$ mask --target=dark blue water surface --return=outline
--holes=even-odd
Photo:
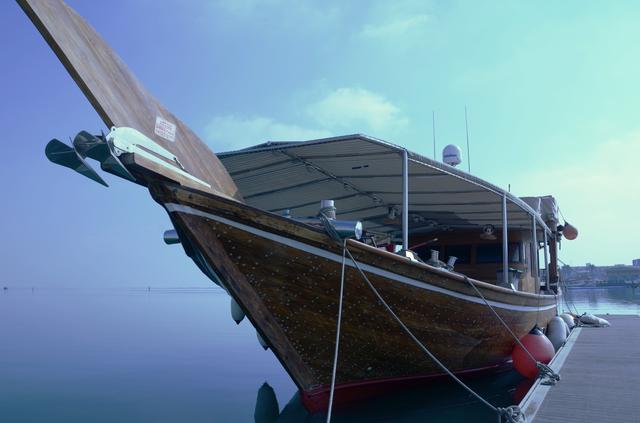
[[[247,320],[236,326],[230,316],[229,299],[225,292],[217,288],[135,289],[87,290],[77,289],[18,289],[0,290],[0,422],[270,422],[321,422],[326,416],[306,414],[296,394],[296,387],[270,351],[264,351],[258,343],[254,330]],[[350,407],[335,414],[333,422],[496,421],[494,415],[459,387],[446,381],[432,386],[403,392]],[[580,311],[623,313],[640,313],[640,289],[616,288],[593,290],[570,290],[567,295]],[[529,386],[513,371],[469,382],[473,387],[495,405],[505,406],[519,400]]]

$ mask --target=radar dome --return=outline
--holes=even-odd
[[[443,158],[443,162],[447,164],[453,166],[458,166],[461,162],[461,152],[460,148],[455,145],[450,144],[445,147],[442,152]]]

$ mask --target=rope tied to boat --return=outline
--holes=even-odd
[[[320,210],[317,216],[322,223],[327,234],[335,241],[342,243],[342,239],[331,223],[330,218],[327,212],[329,212],[331,208],[329,207],[325,207]],[[346,243],[345,245],[344,249],[346,247]],[[346,242],[346,238],[345,241]]]
[[[522,343],[507,324],[486,299],[479,289],[470,281],[468,277],[464,276],[464,280],[470,285],[489,308],[518,344],[535,363],[539,371],[538,376],[544,380],[541,383],[548,385],[555,385],[556,382],[560,380],[560,375],[556,373],[547,365],[538,361]]]
[[[340,335],[342,315],[344,290],[346,256],[347,246],[346,248],[347,239],[344,239],[342,244],[343,248],[340,285],[338,311],[336,334],[336,338],[334,354],[334,359],[332,373],[329,401],[326,423],[330,423],[331,419],[334,394],[338,360]],[[327,221],[327,226],[332,226]],[[322,213],[321,216],[325,217]]]
[[[568,293],[568,288],[566,282],[561,274],[558,280],[558,283],[563,294],[562,297],[565,304],[569,312],[573,313],[577,316],[580,314],[574,302],[569,298]],[[558,261],[565,266],[569,266],[558,257]],[[572,311],[571,306],[574,306]]]
[[[341,321],[344,290],[345,272],[346,262],[345,264],[346,255],[348,255],[354,266],[373,293],[393,318],[400,325],[403,330],[431,360],[464,389],[482,403],[496,413],[499,422],[516,423],[526,423],[526,418],[518,406],[512,406],[504,408],[497,407],[493,405],[477,393],[462,381],[437,358],[413,333],[405,324],[384,299],[360,267],[358,263],[347,247],[347,239],[342,242],[343,256],[341,275],[339,303],[335,350],[331,385],[330,389],[329,404],[326,423],[330,423],[331,417],[337,368]]]

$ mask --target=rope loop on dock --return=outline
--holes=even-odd
[[[536,366],[539,371],[539,376],[542,380],[541,379],[541,384],[546,385],[555,385],[560,379],[560,375],[554,372],[549,366],[545,364],[540,362],[536,362]]]
[[[475,291],[478,295],[485,303],[518,344],[535,363],[539,371],[538,377],[544,378],[542,383],[554,385],[561,377],[556,373],[547,365],[538,361],[522,343],[519,339],[486,299],[479,289],[465,276],[464,279]]]
[[[508,423],[526,423],[527,421],[526,417],[524,413],[518,406],[513,405],[508,407],[502,408],[498,408],[499,418],[499,422]]]

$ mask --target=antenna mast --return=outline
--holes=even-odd
[[[432,122],[433,142],[433,156],[434,160],[437,160],[436,151],[436,142],[435,123],[435,111],[432,110]]]
[[[467,114],[467,107],[465,104],[465,119],[466,139],[467,146],[468,164],[468,171],[470,174],[470,162],[471,164],[470,156],[469,137],[468,123]]]

